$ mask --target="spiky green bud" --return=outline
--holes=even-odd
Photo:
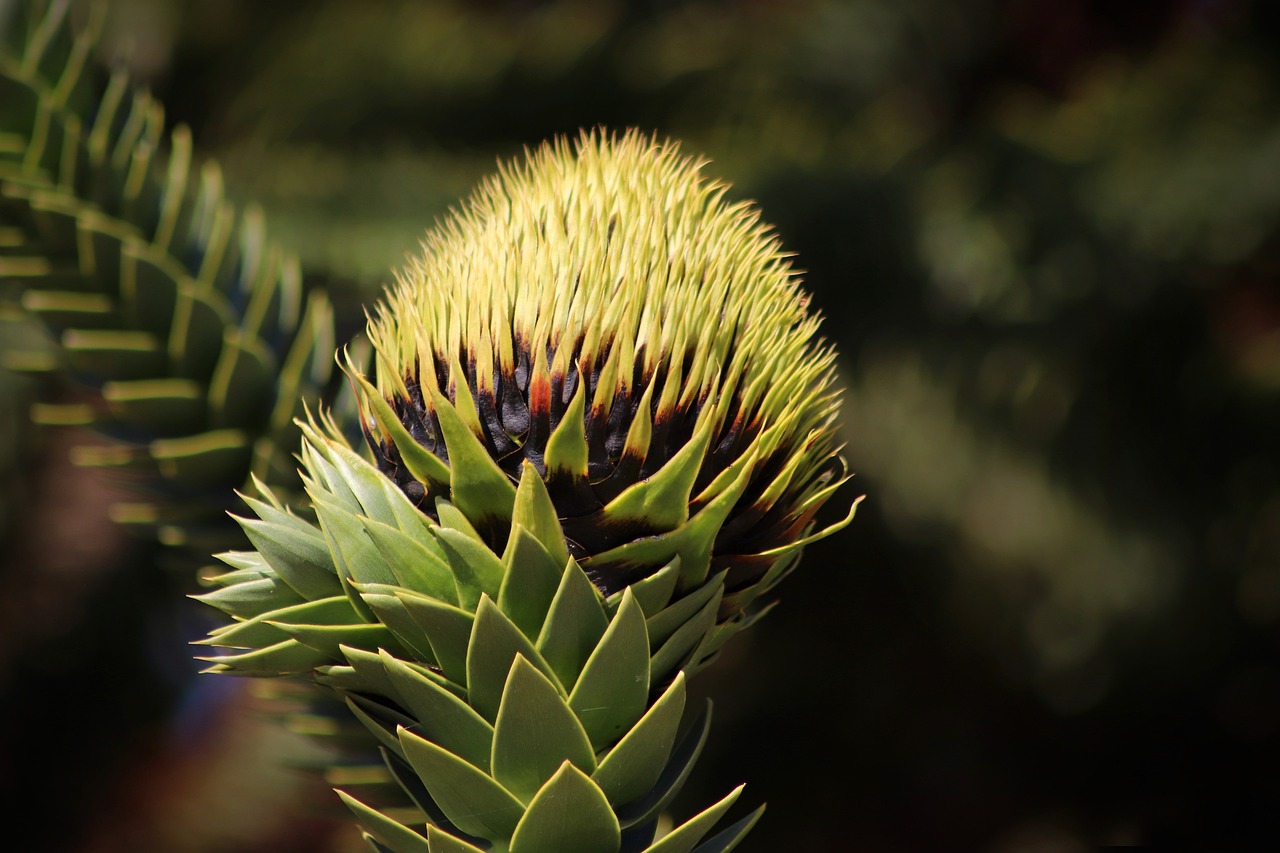
[[[813,533],[813,516],[845,477],[835,437],[833,352],[820,341],[794,272],[751,206],[726,202],[724,186],[703,180],[697,163],[640,136],[584,135],[574,150],[562,141],[503,171],[436,230],[371,322],[376,380],[350,366],[376,468],[351,449],[329,423],[305,426],[302,459],[316,524],[293,515],[265,489],[243,525],[257,552],[223,555],[234,569],[206,599],[237,619],[207,641],[236,653],[211,659],[217,672],[303,675],[339,694],[380,743],[389,773],[421,811],[417,820],[402,822],[343,795],[377,849],[438,852],[470,850],[689,853],[739,792],[654,842],[656,819],[685,780],[707,734],[707,713],[677,742],[687,677],[711,661],[725,641],[755,618],[748,606],[794,566],[803,545],[844,525]],[[759,810],[696,849],[727,851],[751,828]]]
[[[610,595],[680,557],[680,589],[689,589],[726,570],[726,614],[749,604],[752,589],[790,562],[819,508],[845,477],[837,449],[833,351],[816,337],[818,324],[785,253],[751,204],[727,202],[725,185],[702,178],[699,162],[635,133],[617,139],[586,133],[574,149],[564,140],[500,171],[426,239],[424,254],[407,268],[371,323],[379,391],[399,423],[389,423],[380,400],[370,406],[370,439],[380,466],[430,516],[438,496],[453,500],[494,545],[507,535],[512,487],[527,460],[546,481],[569,550],[603,592]],[[488,470],[472,496],[457,480],[458,458]],[[433,457],[416,466],[409,438]]]

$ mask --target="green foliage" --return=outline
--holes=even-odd
[[[52,344],[35,346],[7,334],[0,352],[8,368],[50,377],[50,386],[70,377],[79,385],[74,401],[39,407],[35,415],[44,424],[90,426],[118,440],[106,447],[86,448],[75,456],[80,464],[109,467],[140,476],[155,495],[113,508],[114,518],[158,528],[166,540],[203,548],[227,544],[220,520],[231,489],[248,485],[250,475],[285,486],[296,481],[291,455],[299,434],[293,420],[318,401],[331,373],[334,342],[332,309],[323,293],[304,294],[298,262],[267,239],[262,216],[254,207],[239,213],[226,198],[217,164],[193,162],[191,136],[184,126],[165,133],[162,107],[117,71],[99,98],[86,65],[104,10],[95,4],[89,25],[74,32],[66,20],[67,4],[33,4],[17,53],[0,53],[0,296],[48,329]]]
[[[0,295],[49,330],[48,346],[5,349],[6,365],[77,384],[76,401],[37,409],[40,423],[93,427],[113,440],[77,458],[137,476],[156,496],[113,508],[116,519],[155,527],[166,542],[202,547],[228,541],[216,522],[230,490],[240,486],[254,517],[238,519],[254,550],[222,554],[230,568],[202,598],[231,617],[205,641],[227,653],[209,659],[211,672],[310,680],[346,704],[416,813],[387,815],[344,791],[343,798],[377,849],[510,851],[729,850],[760,812],[703,841],[741,789],[655,843],[658,818],[684,784],[707,739],[709,708],[679,737],[688,677],[714,659],[723,643],[754,620],[749,605],[793,567],[799,548],[850,520],[813,533],[813,515],[843,478],[834,431],[834,350],[815,339],[817,324],[777,243],[749,206],[723,203],[724,187],[696,178],[698,165],[637,137],[584,136],[577,154],[596,171],[638,179],[626,195],[581,188],[568,195],[588,203],[563,219],[572,253],[551,241],[535,253],[492,239],[478,267],[493,273],[494,310],[505,312],[505,265],[522,258],[535,265],[515,272],[523,284],[550,270],[546,291],[518,304],[515,324],[490,341],[475,312],[413,314],[421,306],[457,305],[402,289],[375,322],[379,385],[401,392],[388,400],[353,369],[374,454],[403,465],[414,483],[389,478],[346,445],[330,414],[319,427],[309,413],[324,400],[334,351],[333,313],[324,294],[303,294],[299,264],[267,240],[260,211],[235,212],[215,164],[193,165],[191,134],[181,126],[166,135],[161,107],[117,71],[99,97],[84,71],[101,22],[99,6],[84,29],[69,27],[64,4],[32,6],[16,55],[0,54]],[[531,453],[514,474],[489,444],[499,436],[488,416],[495,365],[515,382],[515,350],[532,363],[525,417],[546,428],[513,438]],[[624,454],[598,514],[565,515],[556,501],[587,487],[610,409],[626,413]],[[417,364],[422,351],[441,358],[449,380],[419,384],[437,441],[424,448],[404,415],[408,377],[386,366]],[[699,249],[690,269],[651,279],[654,262],[632,255],[656,244],[654,259],[665,259],[670,239]],[[769,527],[731,585],[733,537]],[[307,512],[294,514],[292,450],[301,436]],[[690,292],[728,316],[707,339]],[[566,276],[582,251],[603,263],[599,277]],[[549,320],[571,303],[576,322],[606,313],[580,330],[555,328]],[[656,197],[678,214],[670,223],[642,213]],[[569,154],[564,143],[539,155],[538,170]],[[622,210],[596,216],[593,205],[627,196]],[[556,204],[565,193],[535,181],[532,188]],[[584,552],[578,539],[594,525],[596,546]],[[613,299],[618,277],[628,281],[629,300]],[[656,152],[661,169],[651,174],[640,161]],[[508,203],[494,183],[489,202]],[[576,394],[564,384],[576,366]]]
[[[307,426],[302,447],[307,494],[318,510],[315,524],[276,508],[272,493],[248,503],[257,517],[240,520],[258,551],[222,555],[232,570],[216,580],[223,588],[201,597],[237,620],[204,641],[227,652],[209,659],[213,673],[289,675],[314,681],[341,696],[380,742],[408,795],[418,791],[421,813],[410,834],[403,823],[343,795],[364,830],[388,850],[421,851],[428,823],[427,850],[483,839],[493,850],[618,850],[623,831],[652,838],[655,820],[681,786],[706,739],[707,714],[678,740],[687,676],[708,662],[718,645],[750,621],[739,614],[718,623],[724,573],[680,596],[675,595],[676,564],[654,575],[638,594],[628,587],[606,602],[574,558],[554,559],[541,543],[558,531],[558,521],[542,480],[528,464],[503,513],[512,519],[502,557],[447,512],[445,497],[438,498],[439,522],[418,511],[395,484],[350,450],[333,431]],[[737,794],[692,820],[655,849],[691,850]],[[702,850],[726,849],[750,827],[746,823]],[[453,468],[454,482],[465,479],[467,468]]]

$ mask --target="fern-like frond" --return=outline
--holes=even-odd
[[[298,261],[267,239],[260,210],[237,211],[227,198],[218,166],[193,162],[191,133],[183,125],[166,132],[162,107],[146,93],[134,91],[124,71],[113,73],[100,94],[90,78],[90,56],[101,22],[101,6],[95,6],[85,27],[72,27],[65,3],[33,4],[13,51],[0,47],[0,297],[46,326],[55,345],[41,350],[0,343],[5,367],[72,380],[85,389],[73,402],[36,406],[35,417],[43,423],[91,426],[117,439],[109,448],[86,448],[75,456],[78,463],[133,471],[154,496],[112,508],[117,520],[156,526],[165,538],[199,547],[226,548],[223,536],[193,538],[199,531],[228,530],[221,522],[233,489],[257,479],[286,486],[295,480],[296,416],[320,399],[332,373],[334,341],[332,308],[323,292],[304,293]]]

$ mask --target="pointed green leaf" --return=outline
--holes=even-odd
[[[364,514],[364,509],[346,476],[329,456],[326,442],[318,436],[310,423],[298,425],[303,437],[301,444],[301,458],[304,469],[303,478],[308,494],[314,499],[323,499],[353,515]]]
[[[443,498],[437,498],[435,502],[440,527],[460,532],[480,543],[484,544],[484,539],[462,512],[450,502]]]
[[[640,398],[640,403],[636,407],[636,414],[627,430],[627,437],[622,452],[637,459],[643,459],[649,452],[649,443],[653,438],[653,394],[654,384],[658,382],[657,374],[654,374]]]
[[[213,664],[205,671],[212,672],[230,672],[238,675],[257,676],[299,675],[308,673],[317,666],[331,662],[331,656],[292,639],[287,639],[274,645],[241,654],[196,658]]]
[[[451,501],[479,528],[487,527],[494,521],[508,523],[511,519],[515,498],[515,487],[492,458],[476,436],[466,425],[454,407],[442,394],[433,393],[433,403],[449,457]]]
[[[619,823],[603,793],[592,781],[569,761],[565,761],[557,772],[534,797],[511,838],[510,853],[617,853],[621,842]]]
[[[269,623],[300,642],[329,656],[333,662],[345,659],[339,646],[348,646],[369,651],[385,649],[402,656],[407,654],[386,625],[376,624],[324,625],[307,625],[273,622]]]
[[[484,772],[441,747],[402,728],[398,733],[405,756],[426,787],[432,798],[449,819],[462,831],[478,837],[503,841],[510,837],[525,810],[524,805]]]
[[[766,806],[762,805],[746,817],[740,820],[695,849],[694,853],[728,853],[735,848],[750,831],[764,813]]]
[[[323,441],[323,455],[331,462],[338,474],[355,495],[362,509],[362,515],[372,518],[389,521],[398,518],[398,510],[392,503],[402,503],[409,511],[416,512],[403,495],[378,469],[339,442],[314,433],[316,441]]]
[[[200,572],[199,579],[201,583],[222,588],[237,584],[275,578],[275,573],[263,563],[258,566],[248,567],[248,566],[214,575],[206,575],[205,572],[217,571],[214,567],[207,567]],[[257,557],[257,552],[248,552]]]
[[[357,584],[357,594],[378,621],[385,625],[406,648],[412,651],[416,659],[431,664],[438,664],[429,638],[415,619],[411,616],[401,600],[395,594],[400,591],[398,587],[375,584]]]
[[[522,655],[553,681],[559,694],[564,695],[562,686],[556,682],[551,668],[520,630],[507,618],[487,596],[482,596],[477,610],[466,662],[468,698],[471,705],[488,721],[496,720],[509,671],[517,655]]]
[[[484,441],[484,429],[481,424],[476,404],[459,359],[455,353],[450,360],[450,376],[449,387],[453,394],[453,406],[454,410],[470,432],[480,441]]]
[[[651,645],[655,651],[674,634],[676,630],[686,623],[704,608],[706,604],[724,584],[727,572],[722,571],[717,576],[648,619],[647,624]]]
[[[720,801],[691,818],[673,830],[656,843],[647,849],[644,853],[690,853],[697,843],[719,820],[737,800],[745,786],[739,785]]]
[[[310,528],[305,533],[299,528],[272,522],[236,517],[251,543],[283,581],[308,600],[327,598],[341,593],[342,589],[332,565],[332,560],[320,531]]]
[[[641,824],[654,818],[670,804],[685,783],[705,744],[710,727],[712,706],[709,699],[703,711],[680,740],[654,786],[643,798],[618,808],[617,815],[623,829]]]
[[[621,807],[634,802],[652,790],[669,761],[686,701],[686,683],[683,673],[678,673],[672,683],[640,720],[603,758],[592,778],[606,794],[614,807]]]
[[[588,458],[589,450],[585,436],[585,382],[580,377],[572,399],[547,442],[544,458],[549,477],[558,474],[578,478],[586,478],[588,471]]]
[[[396,577],[397,584],[410,590],[452,604],[458,604],[457,588],[450,566],[434,552],[400,529],[379,521],[361,518],[361,522],[370,539]]]
[[[346,596],[334,596],[329,598],[278,608],[248,620],[221,627],[212,631],[209,637],[196,643],[226,647],[254,648],[274,644],[287,639],[287,635],[267,623],[271,621],[307,624],[347,624],[357,621],[355,612]]]
[[[420,723],[412,729],[415,733],[423,736],[479,768],[488,772],[494,737],[494,728],[470,707],[447,690],[385,652],[381,656],[384,667],[404,706]]]
[[[344,571],[340,571],[339,580],[345,593],[356,611],[364,621],[371,623],[380,621],[375,615],[369,604],[365,602],[355,586],[356,582],[351,580]],[[373,586],[392,588],[387,585],[378,585]]]
[[[507,544],[507,553],[514,547],[517,526],[523,528],[540,542],[558,566],[562,566],[567,562],[569,555],[564,536],[556,511],[545,484],[534,466],[526,460],[523,464],[512,517],[512,532]],[[504,562],[508,555],[504,552]]]
[[[349,709],[361,724],[382,744],[397,755],[403,757],[404,751],[398,735],[399,730],[416,725],[416,721],[366,696],[355,694],[348,694],[344,698]]]
[[[688,589],[702,584],[709,570],[712,548],[716,537],[729,513],[747,487],[754,462],[754,456],[743,456],[725,471],[733,473],[732,483],[685,523],[671,532],[631,541],[584,560],[584,567],[598,571],[611,570],[624,571],[633,567],[652,567],[666,563],[676,556],[680,556],[681,588]]]
[[[292,514],[269,488],[259,481],[254,481],[254,487],[261,493],[258,497],[245,493],[238,493],[244,503],[248,506],[264,521],[290,528],[303,536],[312,537],[315,541],[312,547],[321,557],[325,564],[331,566],[327,556],[322,534],[314,523]],[[242,552],[250,555],[254,552]]]
[[[527,803],[556,772],[566,759],[589,774],[595,769],[594,753],[587,734],[552,682],[522,656],[517,655],[508,675],[494,729],[492,748],[492,773],[495,779],[519,799]]]
[[[383,665],[380,652],[359,649],[343,644],[340,648],[344,658],[351,666],[360,680],[367,685],[361,692],[388,697],[399,704],[400,698]],[[394,735],[394,729],[390,732]]]
[[[312,503],[334,563],[342,577],[348,578],[360,583],[396,584],[398,580],[385,559],[370,539],[359,519],[336,503],[313,496]]]
[[[336,691],[345,692],[368,692],[371,688],[370,683],[356,672],[354,667],[338,664],[329,664],[316,667],[313,677],[314,681],[318,684]]]
[[[649,682],[649,642],[643,613],[634,596],[627,589],[619,610],[585,665],[569,697],[569,705],[583,724],[595,749],[600,750],[611,744],[641,718],[648,706]]]
[[[532,640],[536,640],[547,616],[552,601],[559,586],[564,562],[558,563],[550,556],[540,542],[518,524],[513,524],[511,537],[503,559],[505,571],[498,597],[499,608]]]
[[[606,523],[641,523],[653,530],[664,532],[674,530],[689,519],[689,501],[694,483],[702,464],[711,436],[710,419],[670,460],[651,476],[628,487],[604,508]]]
[[[719,623],[705,636],[696,649],[692,662],[688,666],[691,675],[704,668],[711,659],[718,655],[719,651],[733,636],[751,626],[771,612],[776,605],[776,601],[749,614],[739,614],[729,621]],[[720,609],[724,609],[723,600]]]
[[[597,591],[575,560],[570,560],[561,576],[561,581],[537,642],[537,648],[550,664],[562,684],[571,690],[583,666],[608,627],[608,622]]]
[[[344,472],[331,459],[326,446],[310,425],[303,425],[298,428],[302,431],[301,456],[305,470],[303,476],[308,495],[314,500],[325,500],[351,515],[365,514],[365,509]]]
[[[432,853],[433,849],[422,835],[364,804],[339,789],[335,791],[355,816],[359,825],[381,843],[397,853]]]
[[[722,601],[722,606],[726,612],[741,613],[798,565],[800,553],[793,553],[783,557],[772,564],[763,577],[747,586],[738,588],[731,593],[726,593]]]
[[[445,676],[451,681],[460,685],[467,685],[467,657],[473,631],[474,615],[452,605],[425,597],[408,593],[396,594],[411,617],[417,622],[429,639],[436,658]]]
[[[465,534],[458,531],[441,527],[434,530],[446,557],[456,585],[459,605],[465,609],[474,610],[482,594],[497,599],[505,570],[501,560],[488,547]]]
[[[248,619],[287,606],[304,602],[304,598],[281,580],[275,577],[239,583],[208,593],[191,596],[234,617]]]
[[[667,606],[674,592],[679,576],[679,556],[654,573],[630,585],[626,589],[631,591],[647,617],[653,616]],[[622,599],[625,590],[610,596],[606,603],[611,612],[615,612]]]
[[[714,626],[723,590],[723,584],[718,584],[712,597],[698,613],[673,633],[671,637],[660,647],[651,660],[651,678],[657,683],[661,683],[677,668],[685,663],[690,657],[695,649]]]
[[[469,843],[454,837],[434,826],[428,825],[428,838],[430,846],[430,853],[485,853],[481,849]]]
[[[255,551],[227,551],[214,555],[215,558],[237,570],[245,570],[254,571],[264,576],[271,572],[261,555]],[[210,578],[202,578],[219,585],[227,585],[235,581],[236,572],[233,571]]]
[[[428,824],[436,829],[470,838],[455,827],[434,801],[412,767],[403,756],[402,749],[378,748],[386,767],[397,785],[413,802],[425,816]]]
[[[363,400],[368,403],[377,422],[384,429],[399,452],[402,460],[414,477],[432,492],[447,492],[451,476],[449,466],[428,451],[414,439],[379,392],[362,374],[346,361],[343,367],[348,376],[355,380],[360,387]]]

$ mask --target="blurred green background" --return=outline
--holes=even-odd
[[[756,199],[793,252],[840,351],[848,389],[843,411],[854,493],[869,495],[850,530],[811,549],[771,616],[732,645],[700,685],[718,704],[710,745],[682,801],[687,811],[746,780],[744,803],[771,807],[742,850],[1065,851],[1128,843],[1258,847],[1279,842],[1280,628],[1280,6],[1261,0],[1105,3],[1100,0],[793,0],[789,2],[296,2],[111,0],[100,63],[126,63],[194,133],[198,153],[221,161],[232,197],[262,203],[274,235],[301,254],[310,281],[332,289],[348,333],[430,224],[502,158],[579,127],[638,128],[679,139],[740,197]],[[0,683],[64,684],[69,674],[47,650],[72,649],[104,602],[132,602],[141,615],[133,644],[100,652],[138,671],[102,683],[92,710],[50,688],[7,704],[0,779],[67,812],[56,850],[354,850],[350,833],[323,812],[324,785],[273,770],[272,758],[304,750],[238,720],[226,691],[191,680],[178,635],[197,637],[199,616],[152,567],[152,551],[82,519],[101,572],[59,570],[31,540],[70,522],[67,495],[111,487],[65,471],[58,436],[36,436],[7,410],[0,419],[5,565],[29,579],[5,606]],[[129,738],[99,752],[89,776],[3,777],[90,714],[113,714]],[[15,627],[13,611],[31,614],[29,581],[85,592],[38,629]],[[1,374],[7,399],[21,402],[26,389]],[[168,758],[139,760],[138,743]]]

